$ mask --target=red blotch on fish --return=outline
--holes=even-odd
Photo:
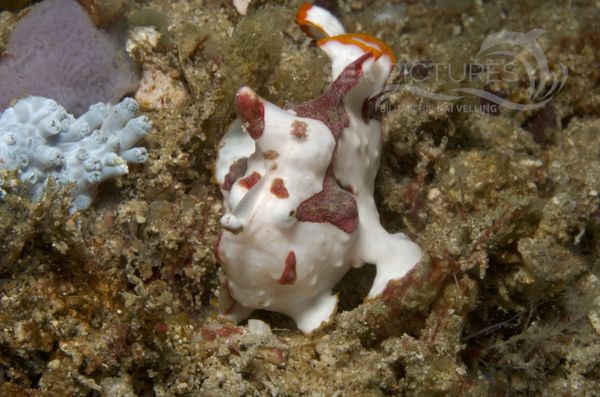
[[[282,199],[290,197],[289,196],[289,194],[285,186],[284,181],[280,178],[275,178],[272,183],[271,188],[271,193],[277,197]]]
[[[253,173],[246,177],[240,180],[239,183],[242,187],[244,187],[249,190],[250,189],[260,180],[261,176],[258,172],[254,171]]]
[[[347,233],[352,233],[357,229],[359,221],[357,204],[353,195],[339,186],[331,171],[328,171],[323,184],[323,190],[304,201],[298,207],[296,213],[296,218],[300,221],[306,222],[329,223]]]
[[[296,269],[296,258],[295,254],[292,249],[288,254],[285,260],[284,265],[285,263],[284,269],[278,283],[285,285],[293,284],[296,280],[297,276]]]
[[[241,158],[236,161],[230,165],[228,174],[225,176],[223,184],[221,186],[222,190],[229,191],[234,183],[243,175],[247,172],[247,158]]]
[[[247,87],[242,87],[238,92],[235,99],[235,105],[238,115],[242,121],[244,127],[253,139],[258,139],[262,136],[265,127],[264,112],[264,106],[259,96],[251,89]]]

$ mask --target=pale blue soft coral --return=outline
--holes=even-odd
[[[77,118],[66,112],[64,108],[52,99],[31,96],[21,100],[0,115],[0,168],[16,169],[19,179],[28,185],[32,201],[40,198],[50,177],[54,178],[60,187],[73,184],[73,209],[78,210],[88,208],[96,193],[98,185],[105,180],[128,173],[127,163],[143,163],[148,157],[146,148],[133,146],[151,130],[151,122],[144,116],[134,117],[138,109],[137,103],[132,98],[126,98],[114,106],[103,103],[92,105],[87,112]]]

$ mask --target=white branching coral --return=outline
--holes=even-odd
[[[217,242],[216,253],[226,275],[220,297],[223,315],[241,321],[255,309],[265,309],[283,313],[293,318],[301,331],[310,332],[329,319],[336,309],[337,299],[331,290],[350,268],[370,263],[377,265],[377,274],[369,294],[371,298],[381,295],[390,280],[402,278],[421,258],[421,249],[402,233],[390,234],[381,226],[373,195],[381,148],[381,130],[379,121],[370,117],[368,111],[369,100],[383,88],[395,61],[394,56],[387,46],[375,38],[360,34],[346,34],[338,20],[326,10],[312,5],[303,5],[296,19],[306,33],[325,35],[316,43],[331,58],[334,81],[320,97],[303,104],[281,108],[261,98],[248,87],[241,88],[236,95],[235,106],[239,117],[222,139],[217,161],[216,178],[221,185],[226,212],[221,221],[225,230]]]
[[[151,127],[150,121],[144,116],[133,118],[138,110],[137,104],[133,99],[127,98],[115,105],[100,103],[91,106],[87,112],[77,118],[67,113],[65,109],[53,100],[41,97],[28,97],[17,102],[14,107],[9,108],[0,115],[0,168],[16,169],[19,179],[28,185],[32,201],[40,198],[50,177],[54,178],[59,186],[73,184],[74,210],[87,208],[94,198],[98,185],[105,180],[128,173],[127,163],[143,163],[147,158],[147,150],[142,147],[133,147],[137,142],[148,133]]]

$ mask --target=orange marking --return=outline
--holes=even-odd
[[[397,59],[392,50],[383,42],[371,36],[363,34],[354,33],[352,34],[347,34],[324,38],[317,41],[317,45],[320,46],[324,45],[330,41],[337,41],[344,44],[356,45],[357,46],[366,52],[370,52],[377,58],[384,54],[390,57],[393,64],[397,64]],[[366,44],[365,42],[373,44],[373,45]]]
[[[377,60],[383,53],[377,49],[366,44],[360,41],[356,40],[348,35],[340,35],[338,36],[328,37],[321,39],[316,42],[319,47],[320,47],[331,41],[336,41],[345,44],[350,45],[354,45],[366,52],[370,52]]]
[[[290,197],[289,196],[289,194],[285,186],[284,181],[280,178],[275,178],[272,183],[271,189],[271,193],[277,197],[282,199]]]
[[[307,19],[308,17],[308,11],[314,6],[309,3],[303,3],[298,10],[296,17],[296,22],[304,33],[314,38],[314,36],[311,31],[311,27],[319,31],[324,35],[327,36],[326,31],[322,27]]]
[[[239,182],[242,187],[244,187],[249,190],[250,189],[260,180],[261,176],[258,172],[254,171],[253,173],[246,177],[240,180]]]
[[[377,45],[382,53],[389,56],[391,59],[393,64],[397,64],[397,59],[393,51],[390,47],[380,40],[375,37],[366,34],[358,33],[353,33],[346,35],[353,37],[364,40]]]
[[[296,16],[296,22],[301,25],[304,24],[304,26],[307,22],[308,11],[313,7],[313,5],[309,3],[303,3],[299,8],[297,13]]]

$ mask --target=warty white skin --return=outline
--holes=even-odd
[[[265,126],[263,135],[256,141],[256,150],[248,160],[247,176],[256,171],[263,176],[250,190],[246,189],[238,179],[229,192],[224,191],[226,207],[232,209],[223,216],[221,223],[228,230],[223,233],[219,247],[219,254],[223,262],[229,290],[237,302],[227,316],[236,320],[244,319],[253,309],[262,308],[283,313],[293,318],[302,331],[309,332],[328,319],[336,306],[337,298],[331,294],[332,287],[349,269],[352,263],[349,256],[356,234],[348,234],[331,224],[300,222],[292,215],[300,203],[322,190],[325,173],[331,162],[335,144],[333,136],[327,127],[320,121],[295,116],[292,112],[285,111],[263,100],[265,112]],[[294,252],[296,260],[296,280],[291,284],[279,284],[285,260],[290,251]],[[235,124],[224,139],[222,149],[228,154],[228,150],[240,144],[239,124]],[[281,178],[289,194],[288,198],[279,198],[271,193],[271,184],[275,178]],[[306,122],[306,138],[300,139],[291,134],[293,121]],[[262,153],[274,151],[280,155],[274,160],[265,159]],[[221,169],[216,177],[222,184],[224,177]],[[220,156],[217,164],[224,161]]]
[[[311,332],[329,319],[335,309],[335,298],[331,296],[331,289],[351,267],[369,263],[377,265],[377,274],[368,297],[375,298],[383,292],[389,281],[400,279],[421,260],[422,253],[419,247],[402,233],[389,234],[381,225],[373,196],[375,179],[379,166],[382,142],[380,121],[372,119],[365,122],[362,117],[362,107],[365,100],[379,93],[392,69],[392,59],[384,53],[376,61],[368,60],[362,66],[364,78],[345,96],[344,105],[349,122],[338,141],[333,168],[333,173],[342,186],[351,188],[357,202],[359,217],[358,230],[349,235],[330,224],[302,222],[283,216],[282,208],[294,210],[300,202],[321,190],[325,170],[305,174],[303,163],[325,166],[317,161],[319,147],[305,146],[299,157],[288,163],[293,157],[276,159],[279,178],[314,178],[292,194],[295,198],[280,207],[265,199],[261,208],[253,211],[237,211],[237,206],[249,207],[245,201],[255,203],[268,195],[269,183],[264,176],[248,193],[232,188],[231,193],[224,191],[226,207],[232,211],[223,217],[223,225],[230,228],[245,225],[244,220],[252,219],[255,235],[246,234],[246,227],[239,235],[224,231],[220,248],[228,285],[229,292],[237,302],[228,316],[238,321],[247,317],[253,309],[261,308],[284,313],[292,317],[303,332]],[[231,164],[251,153],[247,175],[252,173],[251,168],[270,174],[268,162],[258,153],[266,148],[242,131],[239,123],[234,124],[223,139],[217,163],[217,181],[222,184]],[[332,79],[337,78],[346,67],[365,53],[365,49],[360,46],[329,39],[320,45],[332,61]],[[296,253],[298,279],[295,285],[279,285],[277,281],[283,269],[283,260],[291,246]],[[265,122],[273,128],[289,125],[288,116],[274,111],[270,103],[265,109]],[[320,10],[314,24],[325,23]],[[382,50],[376,43],[365,42],[375,49]]]
[[[418,246],[402,233],[389,234],[381,225],[374,198],[374,182],[379,168],[382,142],[380,121],[372,119],[365,123],[362,116],[362,104],[364,100],[379,92],[383,86],[392,68],[391,58],[383,54],[372,66],[366,65],[365,76],[350,92],[344,99],[345,106],[349,119],[349,125],[344,131],[339,140],[334,165],[334,174],[343,186],[350,187],[355,194],[359,212],[359,230],[355,256],[360,258],[360,263],[376,264],[377,272],[372,286],[367,297],[372,298],[379,296],[384,290],[390,280],[400,279],[421,260],[422,252]],[[328,42],[325,46],[336,44],[336,50],[322,48],[333,58],[352,59],[359,48],[351,45],[340,46],[333,42]],[[334,68],[333,73],[341,73]],[[356,161],[357,157],[363,161]]]

